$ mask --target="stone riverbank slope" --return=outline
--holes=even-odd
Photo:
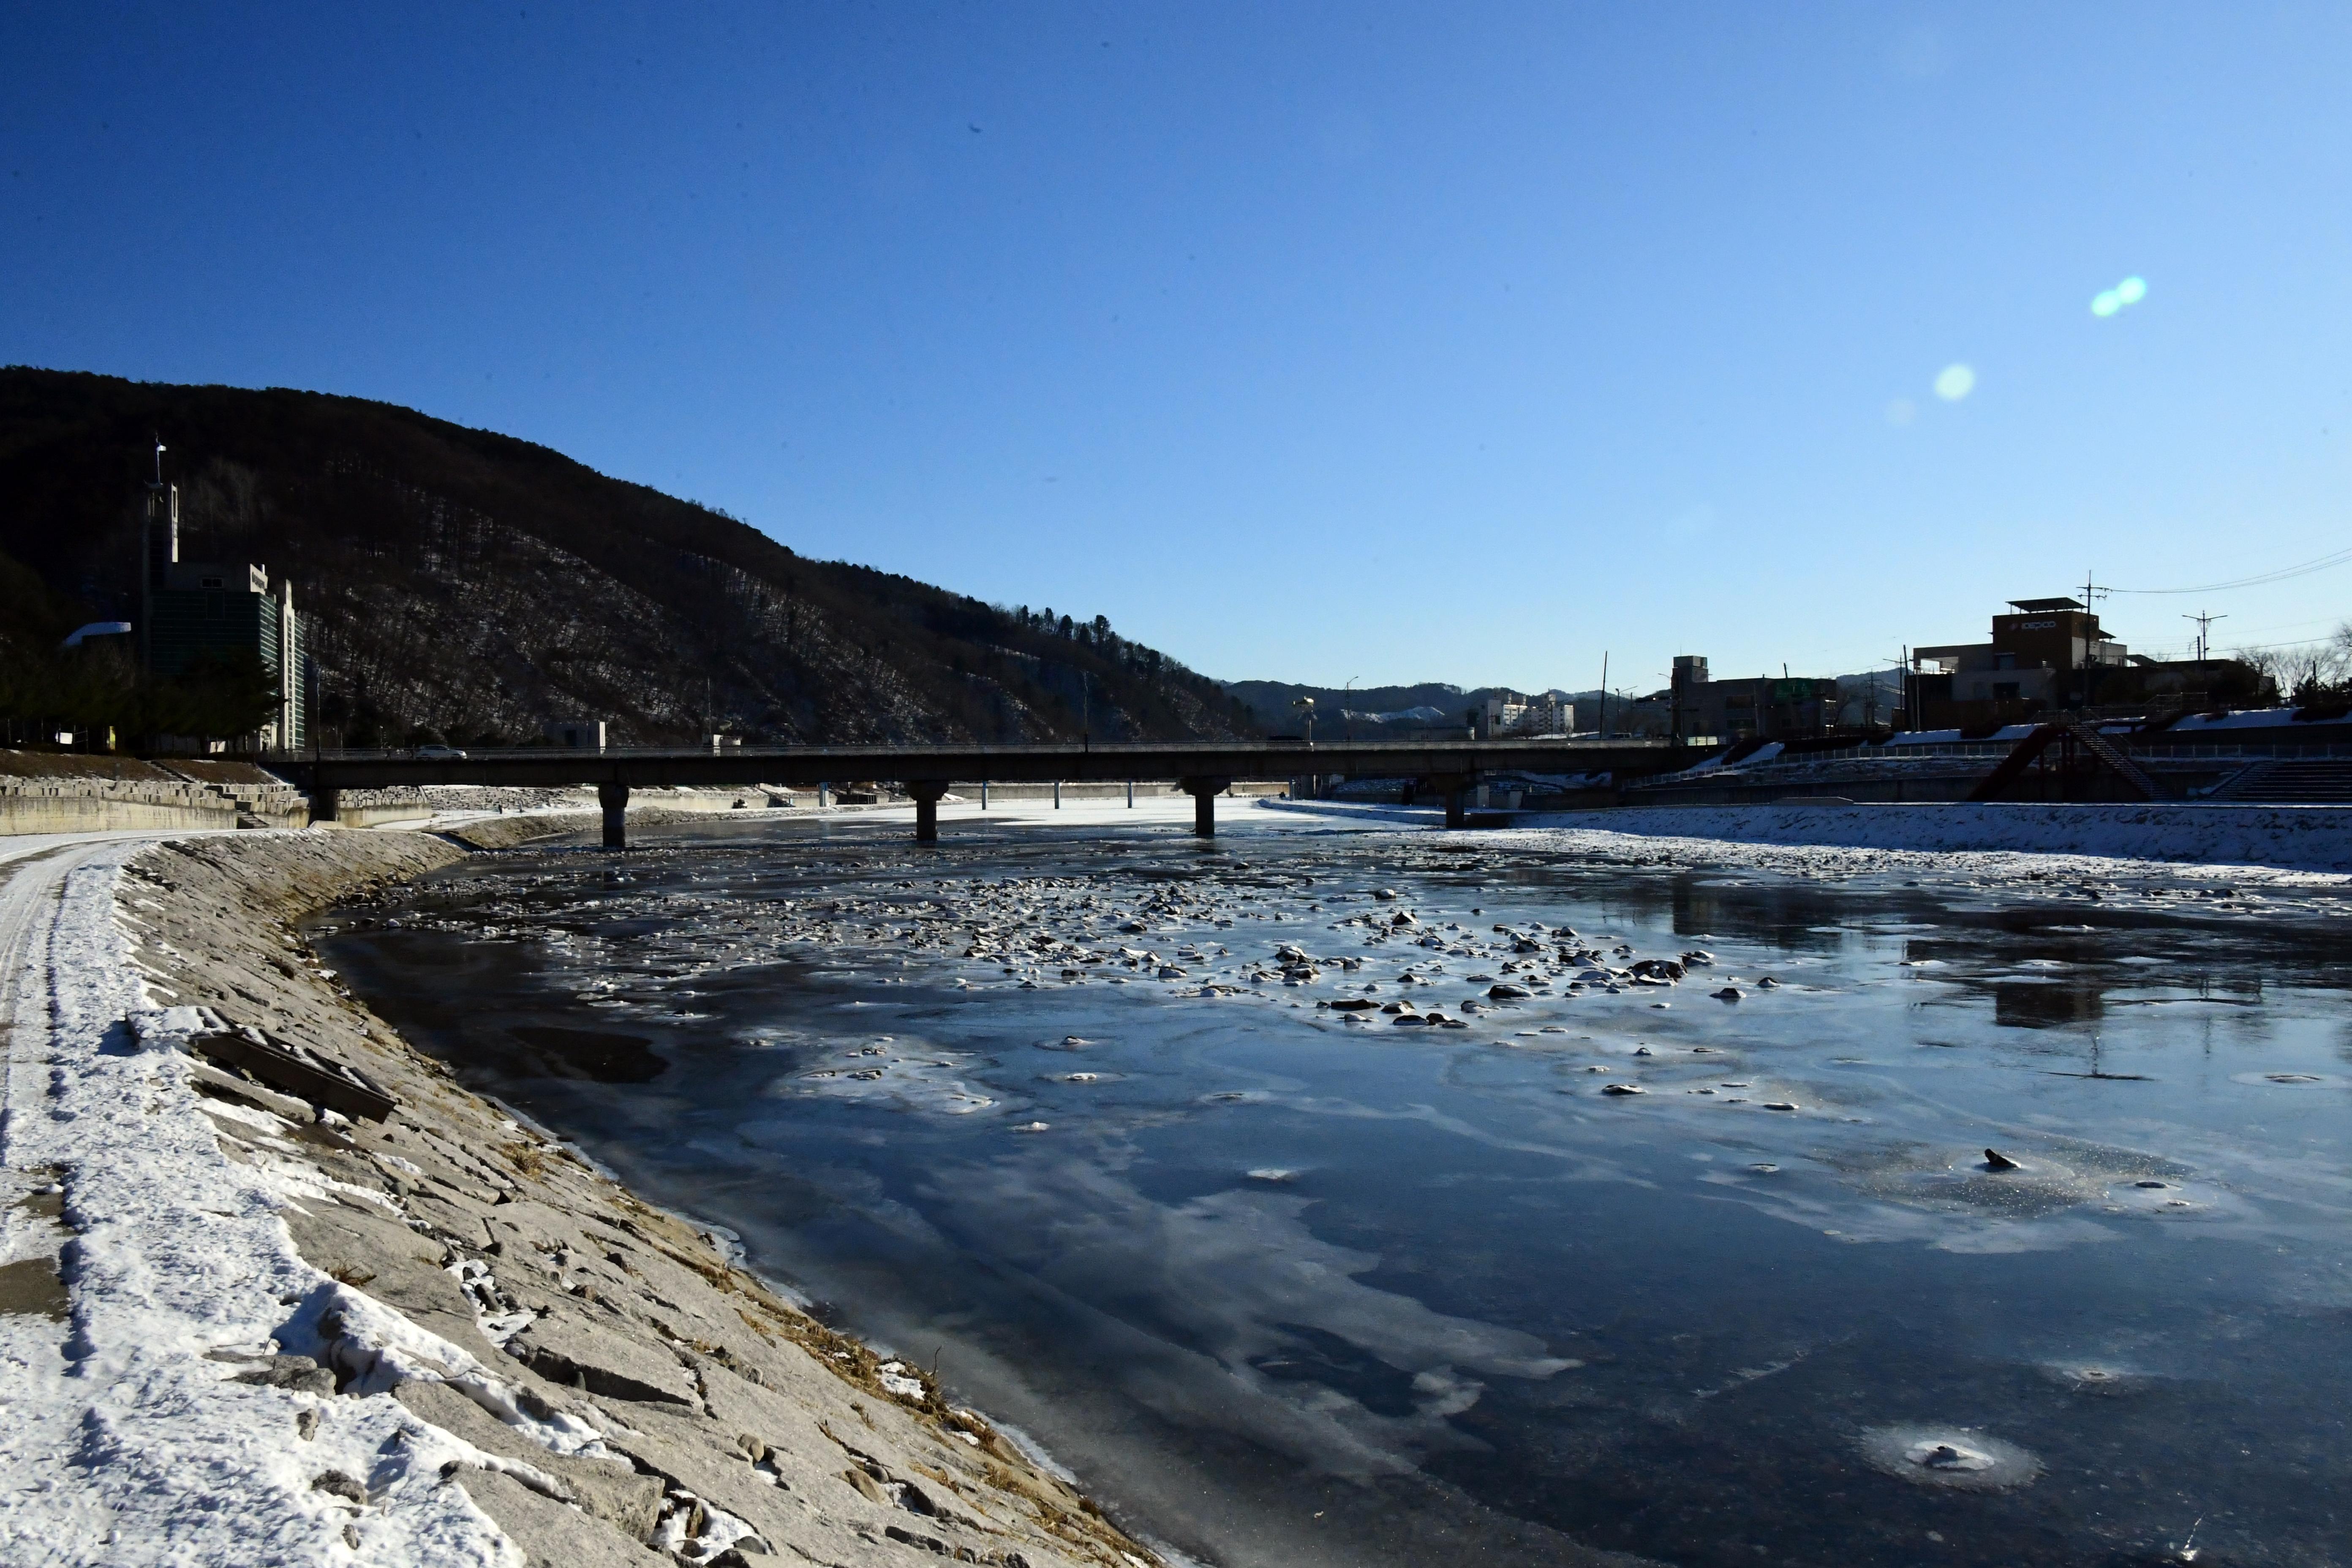
[[[953,1406],[926,1374],[829,1330],[729,1260],[723,1242],[637,1200],[551,1140],[468,1091],[360,1005],[304,948],[293,922],[316,909],[459,860],[467,850],[430,834],[316,831],[217,836],[161,843],[123,859],[112,892],[127,959],[142,970],[150,1005],[116,1038],[147,1063],[148,1115],[203,1123],[228,1184],[269,1196],[268,1226],[224,1231],[223,1245],[278,1253],[213,1263],[255,1296],[214,1316],[277,1325],[265,1342],[223,1328],[194,1387],[236,1399],[262,1434],[252,1464],[286,1482],[250,1495],[289,1517],[271,1537],[314,1546],[277,1561],[547,1563],[567,1568],[668,1563],[1142,1564],[1158,1559],[974,1413]],[[383,1121],[347,1121],[302,1098],[299,1085],[200,1060],[208,1032],[242,1025],[369,1078],[399,1102]],[[382,1428],[383,1441],[362,1462],[333,1433]],[[68,1197],[66,1218],[84,1228],[115,1222]],[[529,829],[511,820],[484,828],[493,840]]]

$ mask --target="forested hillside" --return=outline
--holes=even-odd
[[[908,578],[798,552],[732,517],[593,470],[549,449],[387,405],[306,392],[140,384],[82,373],[0,369],[0,640],[7,643],[0,700],[16,719],[49,720],[60,689],[107,679],[53,650],[78,621],[135,617],[138,523],[156,434],[170,447],[165,473],[181,487],[184,560],[255,561],[292,580],[322,675],[319,724],[326,743],[525,742],[553,720],[604,719],[618,743],[681,740],[712,727],[773,742],[854,742],[905,739],[1218,738],[1254,731],[1249,710],[1210,680],[1091,620],[995,606]]]

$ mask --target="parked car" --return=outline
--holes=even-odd
[[[430,744],[415,748],[413,755],[418,760],[465,760],[467,754],[464,750],[442,744]]]

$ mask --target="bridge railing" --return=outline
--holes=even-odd
[[[885,759],[912,751],[950,751],[977,754],[1033,755],[1059,752],[1079,757],[1097,752],[1203,752],[1245,749],[1313,750],[1303,742],[1253,741],[1192,742],[1122,742],[1097,747],[1083,742],[898,742],[843,746],[746,745],[712,749],[691,746],[609,746],[587,749],[552,746],[453,747],[436,754],[419,748],[326,748],[270,751],[260,754],[263,762],[458,760],[570,760],[588,758],[656,758],[829,757]]]
[[[577,747],[545,745],[449,748],[436,753],[425,748],[305,748],[264,752],[257,760],[266,763],[418,761],[570,761],[590,759],[736,759],[763,757],[883,762],[916,752],[949,752],[974,756],[1132,755],[1139,757],[1207,755],[1237,751],[1273,751],[1309,757],[1328,753],[1424,753],[1435,750],[1474,750],[1480,754],[1508,755],[1517,751],[1603,750],[1639,749],[1639,742],[1622,740],[1578,742],[1541,741],[1328,741],[1318,743],[1286,738],[1249,738],[1206,742],[913,742],[823,746],[744,744],[712,749],[690,745]]]

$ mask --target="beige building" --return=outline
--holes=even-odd
[[[2117,679],[2137,664],[2124,645],[2105,634],[2095,613],[2072,597],[2011,601],[2012,613],[1991,617],[1991,639],[1983,643],[1923,647],[1914,649],[1911,681],[1919,715],[1914,724],[1928,726],[2018,721],[2046,710],[2079,707],[2138,686],[2137,679]]]

